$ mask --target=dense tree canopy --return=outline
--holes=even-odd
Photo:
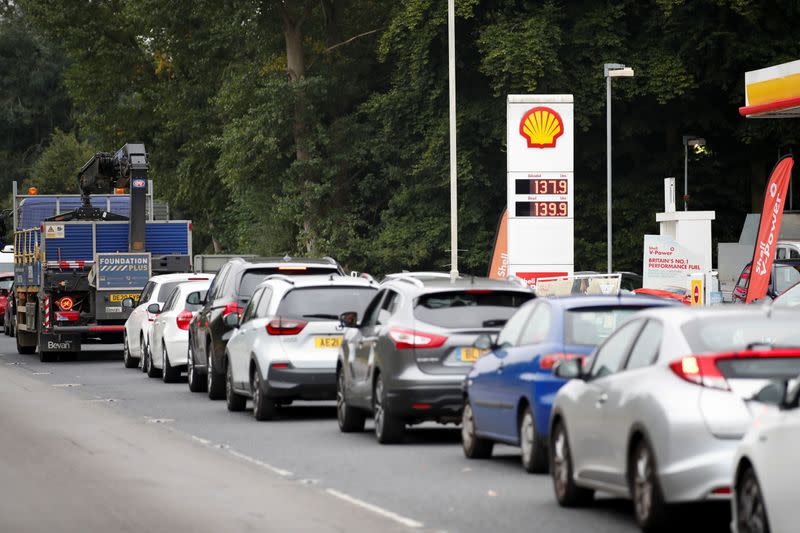
[[[0,94],[3,103],[2,181],[13,167],[21,177],[29,176],[31,146],[42,146],[57,126],[100,150],[112,150],[130,140],[148,144],[157,193],[195,224],[195,250],[333,255],[351,268],[375,272],[448,266],[449,233],[446,0],[367,1],[363,0],[104,0],[19,0],[0,21],[0,64],[4,73]],[[777,156],[798,143],[795,121],[749,121],[739,117],[745,71],[800,57],[800,44],[792,33],[800,19],[800,4],[775,0],[625,0],[618,2],[547,0],[457,0],[459,216],[462,271],[484,273],[497,220],[505,201],[505,95],[512,93],[573,93],[576,101],[576,269],[596,269],[605,265],[605,101],[602,63],[620,61],[636,68],[636,77],[614,84],[615,266],[639,271],[643,233],[656,231],[654,213],[661,208],[662,178],[683,173],[682,134],[704,135],[710,150],[690,161],[690,206],[717,210],[714,238],[736,239],[744,214],[757,205],[765,175]]]

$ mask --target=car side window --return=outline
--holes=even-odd
[[[777,259],[787,259],[788,257],[788,249],[784,247],[779,247],[777,250]]]
[[[214,278],[210,285],[206,295],[207,297],[207,301],[214,301],[217,290],[229,269],[229,265],[225,264],[220,270]]]
[[[258,318],[263,318],[268,316],[268,309],[272,294],[272,289],[265,287],[256,309],[255,316]]]
[[[155,283],[151,281],[148,281],[141,293],[139,301],[141,303],[147,302],[152,294]]]
[[[663,326],[658,320],[649,320],[639,334],[632,349],[626,365],[627,370],[645,367],[653,364],[657,358],[659,351],[663,335]]]
[[[537,305],[523,328],[518,344],[521,345],[529,345],[539,343],[545,340],[549,332],[552,319],[552,313],[550,307],[547,303],[542,302]]]
[[[175,308],[175,303],[178,298],[180,291],[178,287],[173,289],[165,302],[163,307],[163,311],[171,310]]]
[[[789,251],[789,259],[800,259],[800,251],[794,248],[790,248]]]
[[[362,321],[362,326],[372,326],[377,323],[378,313],[380,310],[380,304],[387,291],[385,289],[378,292],[378,293],[369,304],[364,314],[364,317]]]
[[[381,303],[377,318],[376,324],[385,324],[394,313],[399,302],[399,297],[398,293],[392,290],[387,290],[386,295],[382,303]]]
[[[515,346],[521,335],[523,328],[527,322],[528,317],[541,305],[537,303],[532,306],[524,306],[517,311],[507,322],[500,332],[498,336],[497,344],[501,347]]]
[[[624,325],[608,338],[598,349],[593,358],[593,363],[589,374],[592,379],[600,378],[618,372],[621,368],[625,360],[631,346],[642,325],[642,320],[635,320]]]
[[[244,324],[255,316],[255,311],[261,297],[263,293],[263,289],[259,289],[254,293],[246,307],[243,313],[240,323]]]

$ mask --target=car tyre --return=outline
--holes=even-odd
[[[754,469],[748,464],[740,474],[736,484],[735,494],[736,498],[736,530],[740,533],[770,533],[770,527],[762,491]]]
[[[473,411],[469,399],[465,397],[464,407],[462,413],[462,427],[461,431],[463,452],[466,457],[472,459],[487,459],[491,457],[494,445],[494,441],[477,436],[476,431]]]
[[[207,358],[207,391],[209,399],[214,400],[220,400],[225,398],[225,383],[223,376],[214,371],[214,356],[212,347],[210,341],[206,348]]]
[[[139,362],[141,371],[145,374],[147,372],[148,354],[147,346],[143,335],[140,335],[140,345],[141,357]]]
[[[168,354],[166,344],[162,342],[162,379],[164,383],[173,383],[179,380],[181,376],[180,368],[173,367],[170,363]]]
[[[251,387],[253,392],[253,412],[254,418],[258,421],[272,420],[276,417],[278,406],[273,400],[269,398],[265,390],[259,369],[257,367],[253,372]]]
[[[205,392],[207,384],[205,375],[201,373],[199,369],[196,367],[195,362],[191,338],[188,343],[187,356],[187,380],[190,392]]]
[[[666,527],[668,507],[663,497],[658,478],[655,457],[648,443],[642,438],[632,450],[629,463],[629,476],[630,490],[632,497],[635,517],[638,524],[644,532],[649,533],[664,531]]]
[[[125,368],[134,368],[138,366],[139,360],[138,358],[135,358],[131,356],[127,335],[125,333],[123,341],[123,363]]]
[[[340,431],[344,433],[359,432],[363,432],[366,418],[366,413],[362,410],[352,407],[347,404],[345,393],[346,387],[345,382],[344,369],[340,369],[337,373],[337,418]]]
[[[154,366],[153,361],[152,354],[149,349],[149,347],[145,346],[144,353],[147,368],[146,373],[149,378],[158,378],[162,376],[162,371]]]
[[[233,386],[233,378],[232,365],[228,362],[226,374],[226,402],[228,411],[234,412],[243,411],[246,406],[246,397],[243,396],[236,393]]]
[[[374,430],[377,441],[381,444],[390,444],[400,442],[403,438],[405,431],[405,425],[404,421],[388,412],[386,408],[386,392],[382,377],[379,373],[375,383],[373,395]]]
[[[529,473],[547,473],[548,468],[547,451],[546,444],[537,430],[530,405],[528,405],[523,412],[519,426],[519,435],[521,451],[521,459],[524,469]]]
[[[594,491],[575,485],[573,466],[568,436],[563,422],[557,422],[554,426],[551,437],[550,452],[550,458],[551,472],[556,498],[559,504],[564,507],[580,507],[588,505],[594,497]]]

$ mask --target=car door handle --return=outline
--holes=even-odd
[[[608,398],[608,394],[606,393],[602,393],[597,399],[596,403],[596,407],[601,407],[607,402]]]

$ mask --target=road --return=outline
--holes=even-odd
[[[13,340],[0,335],[0,491],[0,531],[349,531],[418,531],[471,533],[528,531],[547,533],[624,533],[637,531],[628,501],[601,496],[589,509],[565,510],[556,505],[549,476],[525,474],[516,448],[498,446],[491,461],[470,461],[461,453],[458,429],[430,425],[411,430],[404,445],[378,446],[371,432],[345,435],[338,431],[333,403],[304,403],[284,409],[279,420],[259,423],[248,412],[228,413],[224,402],[210,402],[205,394],[192,394],[185,383],[165,384],[122,366],[119,351],[89,345],[77,360],[42,364],[36,356],[17,355]],[[679,507],[685,531],[726,532],[729,517],[725,507]]]

